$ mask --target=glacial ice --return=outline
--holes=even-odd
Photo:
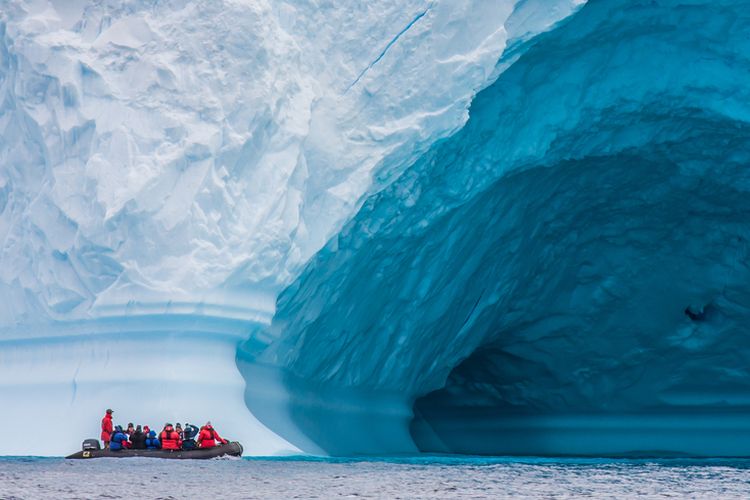
[[[256,415],[283,436],[294,436],[274,427],[274,416],[284,410],[305,436],[330,453],[429,451],[473,453],[555,455],[707,455],[746,456],[750,454],[750,288],[750,218],[750,12],[741,1],[612,1],[590,2],[557,27],[503,56],[508,69],[472,102],[469,121],[459,132],[434,144],[391,185],[370,197],[354,218],[311,260],[300,277],[281,294],[269,334],[279,337],[260,357],[280,370],[290,396],[278,410],[249,384],[246,399],[260,409]]]
[[[0,454],[63,454],[77,447],[81,438],[95,435],[102,409],[114,405],[118,418],[157,425],[167,420],[210,419],[251,454],[444,452],[561,455],[687,454],[748,456],[750,448],[749,310],[750,10],[739,0],[477,1],[273,2],[15,1],[0,1],[0,411]],[[60,420],[69,432],[51,442],[29,415]]]
[[[241,376],[234,359],[240,343],[242,364],[259,356],[279,331],[267,332],[279,293],[296,280],[306,263],[353,217],[368,196],[388,187],[437,140],[456,132],[466,122],[471,98],[512,64],[526,42],[577,10],[581,0],[479,2],[381,0],[363,3],[322,1],[180,2],[49,0],[2,0],[0,4],[0,343],[0,427],[14,432],[0,438],[0,454],[62,454],[76,448],[81,438],[95,435],[102,408],[115,406],[117,417],[157,425],[166,420],[211,418],[226,434],[241,439],[250,454],[270,454],[316,449],[283,411],[275,422],[289,421],[283,433],[300,438],[290,442],[260,423],[242,398],[245,386],[271,391],[276,401],[284,401],[288,389],[277,375],[258,365],[260,380]],[[52,441],[39,431],[30,414],[62,419],[68,432]]]

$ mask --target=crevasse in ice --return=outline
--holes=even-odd
[[[242,377],[234,361],[238,345],[246,340],[256,354],[276,338],[265,329],[274,313],[277,295],[297,278],[307,261],[356,214],[365,199],[392,183],[437,140],[458,130],[467,121],[469,101],[517,58],[523,43],[576,11],[580,0],[478,2],[419,1],[335,2],[192,2],[9,0],[0,2],[0,379],[0,427],[15,430],[0,440],[0,454],[62,454],[76,447],[81,437],[94,436],[102,409],[115,406],[116,417],[160,426],[162,420],[212,418],[226,433],[242,440],[249,454],[296,452],[309,444],[293,436],[296,422],[281,437],[256,419],[243,396],[245,385],[278,388],[277,401],[285,399],[287,388]],[[38,433],[29,415],[48,414],[66,423],[65,438],[50,440]]]

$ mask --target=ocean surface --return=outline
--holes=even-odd
[[[145,499],[222,498],[491,498],[516,497],[539,498],[624,498],[644,496],[651,498],[750,498],[750,460],[695,460],[689,459],[647,460],[476,458],[431,456],[413,458],[351,459],[286,458],[282,459],[229,459],[172,461],[146,458],[78,460],[51,458],[0,458],[0,499],[99,499],[141,498]]]

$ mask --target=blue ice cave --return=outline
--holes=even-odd
[[[246,401],[264,423],[304,449],[338,454],[424,451],[481,454],[568,455],[750,455],[750,11],[746,2],[734,0],[593,0],[553,30],[511,48],[497,64],[511,66],[475,98],[465,127],[434,145],[391,184],[369,198],[353,220],[315,256],[298,279],[281,294],[268,336],[275,339],[265,351],[248,342],[238,351],[238,364],[249,382],[260,373],[248,360],[272,367],[288,396],[282,400],[248,382]]]

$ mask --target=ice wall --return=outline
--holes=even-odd
[[[304,264],[355,213],[366,196],[385,187],[436,140],[461,128],[472,96],[508,66],[495,64],[503,52],[568,16],[580,2],[487,1],[268,2],[86,1],[0,1],[0,310],[1,402],[0,427],[26,437],[39,435],[25,415],[47,412],[64,415],[68,426],[89,425],[93,436],[102,408],[116,406],[118,418],[159,422],[179,416],[202,419],[209,408],[218,427],[244,440],[250,453],[268,453],[295,449],[239,410],[243,380],[236,371],[233,352],[248,337],[259,350],[271,339],[258,328],[271,320],[277,294],[296,277]],[[71,427],[70,439],[52,444],[43,436],[34,442],[0,439],[0,453],[61,453],[77,446],[84,427]],[[203,361],[204,367],[193,373],[185,368]],[[187,396],[210,393],[209,400]]]
[[[460,132],[436,144],[387,189],[369,199],[354,219],[316,255],[300,278],[281,295],[271,331],[281,339],[262,355],[269,363],[283,366],[290,399],[284,402],[298,426],[319,445],[332,452],[420,449],[471,453],[748,455],[750,451],[750,347],[749,202],[750,174],[750,19],[745,1],[633,1],[590,2],[557,29],[532,40],[524,54],[472,103],[469,121]],[[414,409],[411,437],[403,437]]]
[[[122,305],[209,302],[224,307],[253,305],[259,292],[270,299],[355,210],[362,195],[386,181],[372,179],[373,168],[391,157],[389,176],[411,161],[433,140],[455,130],[465,121],[470,98],[495,75],[495,63],[510,37],[517,39],[544,28],[571,9],[562,7],[540,19],[522,9],[514,15],[514,3],[383,2],[355,5],[297,2],[160,3],[138,2],[5,2],[2,21],[3,171],[3,245],[5,322],[26,321],[39,315],[55,318],[80,317],[97,308],[122,309]]]

